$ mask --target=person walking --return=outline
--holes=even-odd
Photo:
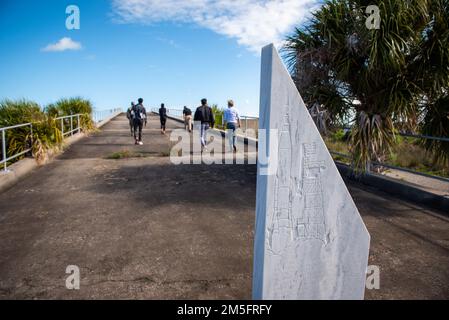
[[[240,128],[240,117],[238,111],[234,106],[234,101],[232,100],[228,100],[228,107],[229,108],[224,111],[224,120],[226,124],[226,127],[228,131],[232,131],[232,135],[229,135],[229,141],[231,149],[233,152],[237,152],[236,143],[235,145],[236,136],[235,132],[237,128]]]
[[[207,131],[209,128],[213,128],[215,124],[215,119],[211,107],[209,107],[207,103],[207,99],[202,99],[201,102],[201,106],[198,107],[195,112],[194,117],[194,121],[196,122],[200,122],[200,137],[202,149],[202,151],[207,150],[206,145],[206,135]]]
[[[167,115],[167,111],[164,105],[164,103],[162,103],[160,108],[159,111],[160,120],[161,126],[161,134],[165,134],[166,127]]]
[[[192,113],[191,109],[190,109],[185,106],[184,107],[183,111],[184,123],[184,124],[186,131],[188,127],[188,131],[191,132],[192,130]]]
[[[130,132],[131,130],[131,136],[134,136],[134,132],[133,130],[134,126],[133,119],[133,114],[132,110],[135,104],[133,103],[135,102],[131,102],[131,108],[130,106],[127,110],[127,114],[126,115],[129,122]]]
[[[138,100],[138,104],[134,106],[132,110],[133,116],[134,132],[134,136],[135,144],[138,145],[143,145],[142,138],[142,133],[143,125],[145,122],[145,127],[147,122],[146,110],[144,106],[143,105],[143,100],[144,99],[140,98]],[[138,131],[138,136],[137,134]]]

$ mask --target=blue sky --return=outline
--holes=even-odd
[[[17,0],[0,0],[0,99],[13,99],[24,98],[33,100],[44,106],[63,97],[80,96],[90,99],[98,110],[119,107],[127,107],[130,102],[140,97],[144,98],[147,108],[156,106],[163,102],[170,108],[177,108],[187,105],[194,108],[203,97],[220,106],[225,106],[227,99],[233,99],[242,114],[258,115],[260,64],[259,50],[265,44],[273,42],[279,45],[286,34],[304,20],[314,4],[315,0],[194,0],[188,1],[166,0],[43,0],[39,1]],[[80,30],[66,30],[66,7],[72,4],[79,6],[81,26]]]

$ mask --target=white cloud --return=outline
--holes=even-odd
[[[68,50],[79,50],[82,48],[81,43],[74,41],[71,38],[67,37],[63,37],[65,38],[61,38],[57,43],[47,45],[46,47],[42,49],[42,51],[47,52],[60,52]]]
[[[282,44],[284,37],[295,26],[303,22],[310,12],[318,6],[317,0],[191,0],[187,1],[183,0],[112,0],[114,12],[119,21],[125,23],[143,23],[148,24],[166,21],[185,23],[194,23],[220,34],[236,39],[239,44],[244,46],[255,52],[259,52],[264,45],[272,43],[278,46]]]

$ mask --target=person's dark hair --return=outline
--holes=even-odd
[[[163,102],[161,105],[161,108],[164,108],[165,106]]]
[[[133,102],[131,102],[131,106],[134,106],[136,104]]]
[[[201,100],[201,104],[204,105],[208,104],[207,103],[207,98],[206,100],[205,98]]]
[[[143,99],[141,98],[139,98],[138,101],[138,103],[143,103]]]

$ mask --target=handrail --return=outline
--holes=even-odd
[[[123,112],[122,108],[116,108],[112,109],[98,110],[93,110],[91,116],[94,122],[94,123],[98,123],[106,119],[110,116],[114,115],[114,113],[116,113]]]
[[[390,164],[373,161],[369,163],[375,166],[383,167],[397,170],[414,174],[446,182],[449,182],[449,178],[433,175],[406,168],[401,167],[392,165]],[[351,156],[347,154],[342,153],[333,151],[329,149],[329,152],[333,155],[339,156],[343,158],[350,159],[351,159]]]
[[[22,127],[31,125],[31,123],[24,123],[26,124],[21,124],[5,127],[0,127],[0,131],[12,129]]]
[[[419,135],[403,133],[399,132],[401,133],[397,133],[398,135],[408,137],[412,137],[422,139],[436,140],[439,141],[449,142],[449,137],[438,137],[423,135]]]
[[[449,142],[449,137],[437,137],[433,136],[416,134],[403,132],[391,133],[391,132],[388,134],[393,134],[406,137],[411,137],[421,139],[437,140],[438,141]],[[349,127],[344,127],[340,129],[346,130],[350,130],[353,128]]]
[[[32,140],[29,148],[19,153],[13,155],[9,157],[7,156],[6,139],[6,131],[8,130],[29,126],[30,128],[31,135],[31,140],[33,135],[32,132],[32,123],[27,123],[25,124],[20,124],[7,127],[4,127],[0,128],[0,130],[2,134],[2,158],[0,162],[0,164],[3,164],[3,171],[7,173],[7,162],[16,158],[31,151],[32,151]]]
[[[7,163],[12,160],[25,154],[31,152],[32,154],[33,138],[33,123],[26,123],[5,127],[0,128],[1,133],[2,137],[2,156],[0,161],[0,165],[4,165],[3,166],[2,172],[8,172]],[[30,147],[23,151],[7,157],[6,135],[6,131],[19,128],[30,126],[30,135],[31,139],[30,143]],[[61,125],[61,133],[64,138],[67,134],[72,136],[76,132],[80,133],[81,131],[80,117],[83,114],[76,114],[72,115],[58,117],[53,120],[60,121]],[[65,126],[68,118],[70,121],[70,130],[66,131]],[[74,118],[76,118],[76,127],[74,127]]]
[[[54,119],[57,121],[60,120],[61,122],[61,132],[64,138],[65,135],[69,135],[69,134],[73,136],[73,133],[77,131],[78,131],[79,134],[81,130],[80,121],[80,116],[83,114],[74,114],[76,115],[62,116]],[[65,133],[64,127],[66,119],[70,119],[70,131],[66,132]],[[76,117],[77,117],[77,128],[73,128],[73,118]]]
[[[9,161],[21,156],[27,153],[32,152],[33,138],[33,123],[25,123],[11,126],[5,127],[0,128],[1,135],[2,149],[1,156],[0,165],[4,165],[3,166],[2,172],[8,172],[7,165]],[[31,140],[30,147],[23,151],[8,157],[7,154],[6,135],[6,131],[19,128],[30,126],[30,132]],[[81,124],[80,117],[85,114],[73,114],[54,118],[55,122],[60,122],[60,130],[63,137],[65,137],[69,135],[72,136],[76,133],[81,133]],[[119,108],[112,109],[97,111],[93,111],[91,117],[95,120],[95,114],[100,115],[97,119],[97,122],[104,120],[103,116],[110,115],[123,111]],[[70,128],[66,128],[67,125]]]

